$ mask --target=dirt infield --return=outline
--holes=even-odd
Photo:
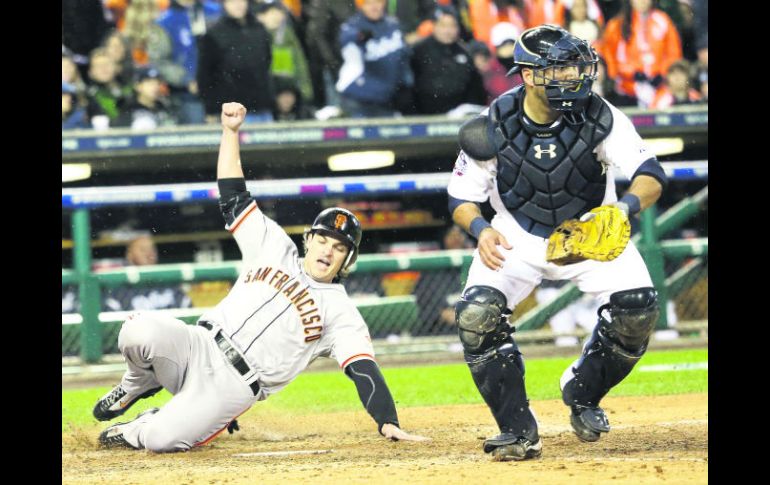
[[[241,431],[232,436],[225,434],[205,447],[181,454],[154,454],[144,451],[97,449],[96,437],[104,425],[100,423],[86,429],[73,430],[62,435],[62,484],[215,484],[292,483],[335,484],[350,483],[469,484],[508,483],[564,485],[607,483],[618,484],[706,484],[708,468],[708,394],[684,395],[647,397],[608,397],[603,401],[614,430],[596,443],[580,443],[571,431],[566,409],[560,401],[537,401],[531,404],[537,415],[544,445],[542,458],[533,461],[496,463],[481,451],[482,439],[497,432],[490,413],[484,405],[408,408],[399,410],[399,418],[406,430],[430,436],[433,440],[426,443],[389,442],[379,436],[372,421],[364,411],[301,416],[267,414],[257,405],[239,419]],[[295,451],[299,452],[332,450],[322,454],[296,454],[284,456],[233,456],[237,454]]]

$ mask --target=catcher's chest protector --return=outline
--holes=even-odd
[[[586,112],[586,122],[580,125],[570,125],[562,119],[557,126],[541,127],[522,119],[523,86],[495,99],[490,107],[489,115],[498,162],[497,186],[503,202],[520,225],[529,232],[540,237],[548,237],[556,226],[568,219],[574,218],[601,204],[606,190],[606,177],[593,149],[609,135],[613,121],[609,107],[597,96],[592,96]]]

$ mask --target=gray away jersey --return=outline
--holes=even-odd
[[[243,354],[267,394],[275,393],[284,387],[319,356],[333,357],[342,368],[357,360],[375,358],[368,329],[361,315],[341,284],[330,284],[318,282],[305,272],[295,244],[277,223],[264,215],[253,200],[226,228],[234,235],[243,257],[239,278],[227,296],[215,307],[201,316],[201,320],[207,320],[219,325],[225,335]]]

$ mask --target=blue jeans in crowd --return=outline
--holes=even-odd
[[[205,114],[203,105],[199,97],[188,92],[171,93],[172,102],[177,108],[176,116],[179,124],[183,125],[196,124],[201,124],[205,123]]]

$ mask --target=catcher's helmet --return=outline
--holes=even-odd
[[[347,244],[350,250],[346,260],[342,267],[345,268],[354,263],[357,259],[358,249],[362,236],[362,231],[360,222],[354,214],[346,209],[338,207],[333,207],[324,210],[317,215],[310,229],[310,233],[318,232],[341,240]]]
[[[508,75],[518,72],[523,68],[532,68],[535,72],[535,84],[544,87],[551,108],[563,113],[568,122],[576,124],[585,122],[584,112],[592,93],[592,86],[597,74],[598,55],[587,42],[573,35],[561,27],[546,24],[523,31],[515,46],[514,53],[514,67],[509,71]],[[555,68],[576,68],[577,76],[571,79],[555,80]]]

